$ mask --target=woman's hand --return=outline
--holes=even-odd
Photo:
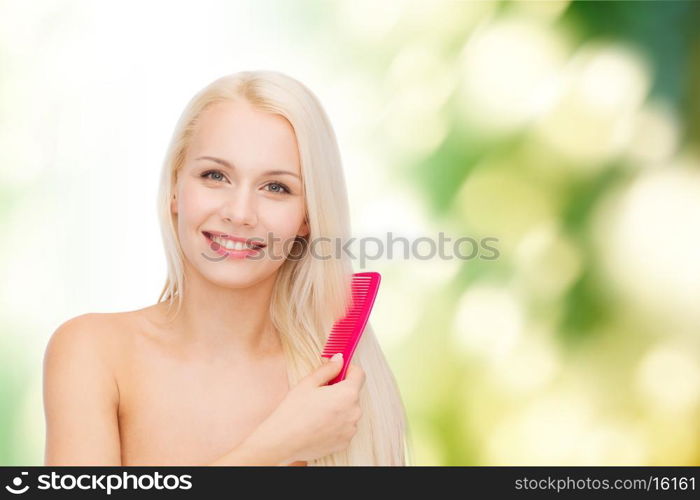
[[[344,380],[329,386],[324,385],[339,373],[343,365],[341,354],[336,354],[330,361],[326,361],[321,366],[301,380],[296,386],[289,390],[285,398],[272,413],[243,443],[249,449],[263,448],[283,458],[283,464],[299,461],[308,461],[346,449],[357,430],[357,424],[362,414],[359,402],[359,394],[365,379],[365,374],[359,366],[350,364]]]

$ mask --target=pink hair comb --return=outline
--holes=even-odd
[[[344,380],[349,364],[366,325],[375,300],[382,275],[376,272],[353,273],[351,286],[352,292],[352,303],[348,308],[345,316],[335,323],[327,339],[322,355],[324,357],[330,358],[336,353],[341,352],[343,356],[343,367],[340,373],[325,385],[331,385]]]

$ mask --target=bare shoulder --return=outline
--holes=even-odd
[[[65,351],[74,354],[89,353],[94,357],[100,356],[103,361],[108,361],[107,366],[115,367],[120,363],[119,355],[124,353],[133,346],[132,340],[137,336],[155,331],[163,308],[160,303],[140,309],[122,312],[98,313],[85,313],[67,320],[58,326],[51,336],[47,346],[47,354],[58,356]]]
[[[113,380],[116,387],[116,376],[124,354],[128,348],[130,338],[139,331],[140,313],[145,310],[109,313],[87,313],[68,319],[58,326],[49,339],[44,356],[45,370],[60,366],[64,369],[81,370],[91,369],[93,375],[99,374],[100,378]]]
[[[115,326],[115,317],[108,314],[88,313],[69,319],[58,326],[49,339],[44,356],[44,403],[47,433],[45,459],[45,465],[74,465],[79,464],[102,465],[120,465],[119,436],[117,414],[119,403],[119,389],[115,375],[114,364],[119,349],[114,349],[118,339]],[[90,439],[82,439],[78,436],[90,436]]]
[[[52,376],[45,381],[51,384],[53,379],[70,374],[74,376],[86,376],[95,382],[100,381],[104,382],[103,390],[108,390],[111,397],[114,401],[118,401],[118,390],[114,376],[120,341],[118,334],[118,323],[124,321],[111,313],[87,313],[72,318],[65,321],[57,327],[50,337],[45,350],[44,359],[44,367],[45,377]]]
[[[78,335],[78,332],[83,332],[87,329],[96,331],[95,335],[104,335],[107,329],[113,326],[123,313],[85,313],[67,320],[60,324],[55,332],[64,335]]]
[[[122,397],[120,390],[120,377],[129,348],[129,339],[137,334],[137,310],[121,313],[87,313],[69,319],[60,324],[51,335],[46,346],[43,363],[43,393],[46,422],[46,440],[45,465],[121,465],[118,415]],[[80,436],[91,436],[87,440]]]
[[[140,330],[147,324],[153,322],[153,318],[158,318],[162,308],[159,304],[140,309],[121,312],[97,313],[86,313],[72,318],[66,321],[59,326],[53,336],[64,338],[80,339],[84,342],[102,343],[109,347],[115,347],[115,343],[122,341],[128,336]]]
[[[126,320],[125,313],[86,313],[67,320],[58,326],[51,336],[46,351],[58,351],[87,349],[94,355],[107,355],[115,352],[114,349],[119,342],[119,336],[120,326],[124,324]]]

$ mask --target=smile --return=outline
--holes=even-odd
[[[233,258],[244,258],[258,254],[265,245],[259,242],[245,241],[239,241],[240,239],[235,240],[227,236],[214,234],[207,232],[203,232],[211,250],[221,255]]]

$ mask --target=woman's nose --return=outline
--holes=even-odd
[[[243,186],[240,186],[231,198],[228,198],[222,207],[222,217],[237,225],[244,225],[255,226],[257,223],[257,210],[255,196],[247,189]]]

